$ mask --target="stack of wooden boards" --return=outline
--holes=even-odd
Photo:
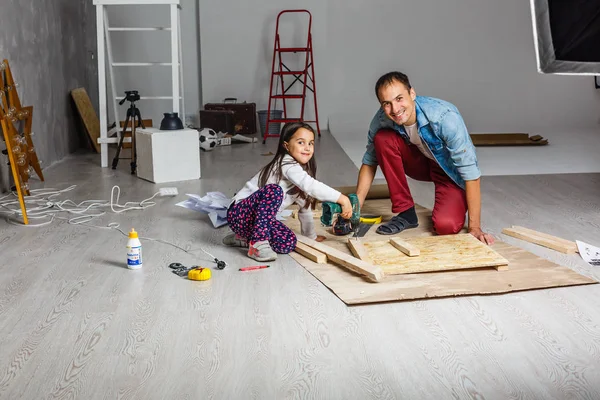
[[[366,242],[356,238],[348,238],[348,246],[355,258],[334,248],[299,235],[296,251],[314,262],[323,263],[330,261],[365,277],[374,282],[381,282],[386,275],[411,274],[429,272],[437,272],[484,268],[494,268],[500,271],[508,269],[508,261],[498,253],[469,234],[456,234],[458,235],[417,237],[402,239],[395,237],[388,240],[381,240]]]

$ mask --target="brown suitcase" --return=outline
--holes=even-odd
[[[229,134],[234,134],[234,125],[233,121],[235,112],[230,110],[200,110],[199,114],[200,120],[200,129],[208,128],[212,129],[216,132],[223,132]]]
[[[233,122],[234,134],[254,134],[257,132],[256,109],[256,103],[237,103],[237,98],[225,98],[222,103],[208,103],[204,105],[205,110],[230,110],[234,112],[233,118]]]

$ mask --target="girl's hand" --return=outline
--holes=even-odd
[[[319,234],[315,240],[318,242],[321,242],[325,240],[327,238],[324,236],[320,235]]]
[[[352,207],[351,203],[349,199],[346,195],[342,194],[341,194],[338,200],[338,204],[340,204],[342,208],[342,211],[340,215],[345,219],[350,219],[352,216]]]

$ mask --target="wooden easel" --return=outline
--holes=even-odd
[[[33,106],[22,107],[16,88],[8,60],[4,59],[0,65],[0,125],[2,129],[13,178],[23,216],[23,221],[27,226],[28,222],[25,204],[24,196],[30,195],[28,181],[33,169],[40,179],[44,181],[43,175],[37,155],[31,137]],[[19,132],[14,124],[24,120],[23,133]]]

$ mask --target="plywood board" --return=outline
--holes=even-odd
[[[508,271],[499,272],[493,269],[470,270],[394,275],[387,276],[379,283],[368,282],[362,277],[332,263],[317,264],[296,253],[291,253],[292,257],[344,302],[349,305],[367,304],[372,303],[486,294],[499,294],[517,291],[567,286],[594,284],[598,282],[572,270],[536,256],[530,252],[497,240],[492,248],[508,261],[510,266]],[[385,221],[390,219],[393,215],[389,198],[373,199],[385,195],[386,188],[379,186],[374,188],[374,196],[364,204],[363,211],[369,214],[380,213]],[[415,206],[419,220],[419,227],[386,238],[397,237],[406,238],[431,236],[431,211],[420,206]],[[327,236],[323,243],[350,254],[347,236],[334,236],[324,227],[315,221],[316,234]],[[374,226],[361,240],[382,240],[383,236],[376,233]],[[288,218],[284,223],[299,232],[299,220]]]
[[[382,268],[385,274],[405,274],[479,268],[492,267],[507,265],[508,261],[487,245],[482,243],[469,233],[464,234],[410,238],[405,240],[410,245],[414,246],[420,250],[420,255],[416,257],[411,257],[405,254],[392,245],[391,240],[365,242],[364,245],[373,264]]]
[[[83,121],[86,130],[96,152],[99,153],[101,149],[98,140],[100,136],[100,124],[99,119],[93,107],[90,99],[85,89],[83,88],[78,88],[71,91],[71,95],[76,105],[76,107]]]

